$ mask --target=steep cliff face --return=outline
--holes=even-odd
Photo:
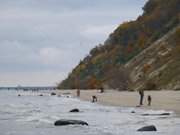
[[[153,58],[149,59],[145,59],[146,55],[145,53],[141,58],[141,54],[147,49],[157,44],[155,48],[153,48],[157,50],[156,53],[162,53],[162,49],[171,49],[172,52],[177,49],[168,46],[179,44],[179,41],[174,39],[176,34],[169,34],[169,32],[175,33],[172,31],[178,28],[180,17],[180,0],[149,0],[144,7],[144,11],[143,15],[139,16],[135,21],[126,22],[119,26],[109,37],[104,43],[92,49],[87,57],[76,66],[66,79],[59,84],[59,88],[66,89],[76,88],[78,87],[84,89],[97,88],[102,87],[123,89],[123,90],[131,88],[133,89],[135,88],[137,89],[140,84],[143,89],[146,86],[154,85],[150,78],[153,81],[157,80],[157,77],[148,77],[153,76],[153,71],[155,72],[157,70],[156,65],[151,69],[152,76],[148,71],[148,75],[137,75],[135,70],[139,65],[138,71],[143,67],[146,67],[146,65],[142,65],[148,60],[147,69],[150,70],[149,64],[154,62]],[[177,62],[179,54],[177,52],[176,56],[172,55],[167,61],[166,68],[161,66],[169,72],[169,74],[164,74],[158,79],[162,80],[166,80],[166,81],[161,81],[161,83],[155,84],[159,86],[153,87],[161,89],[165,88],[165,83],[167,82],[166,77],[170,75],[175,80],[179,80],[178,77],[176,78],[173,72],[171,74],[172,67],[171,66],[179,63]],[[137,62],[133,63],[132,60],[136,58],[144,61],[143,63]],[[138,77],[146,78],[145,82],[140,81]],[[166,88],[172,88],[170,81],[168,81],[169,83]],[[160,39],[163,41],[163,43],[159,42],[154,42]],[[158,48],[162,44],[165,46],[158,50]],[[160,38],[165,36],[167,36],[166,40]],[[157,62],[157,66],[158,64],[161,62]],[[178,74],[180,72],[177,70]],[[171,81],[174,83],[175,81]]]
[[[130,88],[135,89],[133,90],[144,89],[148,90],[157,89],[172,89],[177,90],[175,89],[180,89],[180,25],[179,25],[169,32],[164,36],[155,42],[150,46],[142,51],[140,54],[136,56],[125,65],[126,69],[130,71],[131,84]]]

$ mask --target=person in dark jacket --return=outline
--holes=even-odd
[[[140,106],[143,105],[144,94],[144,90],[139,90],[140,100]]]
[[[97,102],[97,98],[94,94],[92,97],[92,102],[94,102],[92,103]]]
[[[77,97],[80,97],[80,89],[77,89]]]
[[[151,95],[148,95],[147,99],[148,101],[148,106],[151,106],[151,102],[152,100]]]

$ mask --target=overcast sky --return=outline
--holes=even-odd
[[[146,0],[0,0],[0,86],[35,85],[54,85],[64,79],[68,74],[79,62],[82,59],[88,54],[89,50],[100,43],[103,43],[111,32],[122,22],[135,19],[138,15],[142,14],[142,8]]]

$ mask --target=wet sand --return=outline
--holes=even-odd
[[[136,107],[138,104],[139,106],[139,93],[137,92],[127,92],[123,91],[121,92],[113,90],[105,90],[105,92],[104,93],[100,93],[99,90],[81,90],[80,99],[82,100],[91,101],[93,95],[96,95],[98,99],[98,103],[105,105],[115,106],[130,107]],[[174,111],[179,117],[180,115],[180,106],[179,108],[180,102],[180,91],[145,91],[144,94],[145,94],[144,99],[144,104],[142,107],[142,108],[149,109],[161,110]],[[70,93],[74,96],[76,96],[76,90],[71,90],[61,91],[61,90],[57,92],[60,93]],[[150,95],[151,95],[152,99],[152,105],[150,106],[147,105],[147,96]]]

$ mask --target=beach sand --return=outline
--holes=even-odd
[[[139,105],[139,93],[137,92],[127,92],[123,91],[107,90],[106,89],[104,93],[100,93],[99,90],[81,90],[80,98],[81,100],[90,101],[92,100],[92,96],[95,95],[96,95],[98,99],[98,103],[105,105],[115,106],[128,107],[137,107],[135,106]],[[162,110],[173,111],[179,116],[180,116],[180,91],[145,91],[144,94],[145,94],[144,99],[144,104],[141,108],[158,110]],[[76,90],[67,90],[63,91],[59,90],[58,93],[69,93],[73,95],[74,96],[76,96]],[[151,95],[152,99],[152,105],[150,106],[147,105],[147,96],[150,95]]]

